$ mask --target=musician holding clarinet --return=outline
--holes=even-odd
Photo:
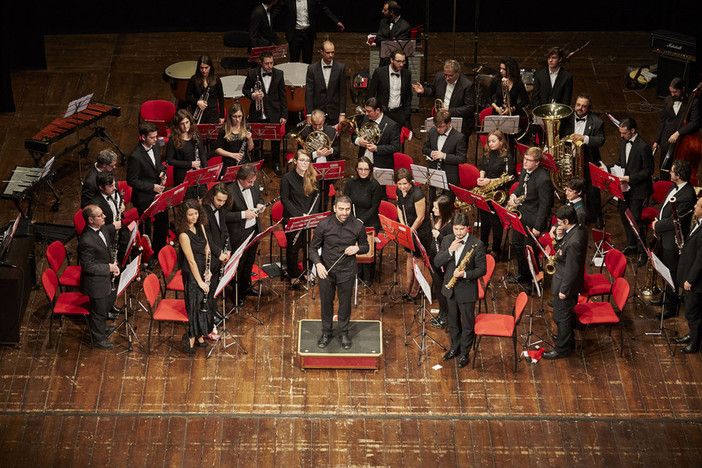
[[[223,164],[222,169],[222,175],[228,167],[244,164],[252,161],[252,152],[254,148],[254,144],[250,127],[247,123],[242,106],[238,103],[234,103],[229,107],[227,118],[224,127],[219,130],[214,154],[222,157]]]
[[[335,290],[339,301],[338,314],[341,345],[345,349],[351,348],[352,342],[349,336],[349,327],[354,279],[357,273],[356,254],[366,254],[370,249],[363,223],[351,215],[352,200],[347,196],[341,195],[334,200],[334,215],[323,219],[316,228],[310,246],[310,260],[315,264],[319,278],[322,325],[322,333],[318,341],[319,348],[325,348],[331,340],[333,330],[334,298]],[[321,255],[317,252],[321,247]]]
[[[183,181],[188,171],[207,167],[207,159],[202,140],[192,115],[185,109],[178,110],[172,119],[171,128],[172,132],[166,150],[166,157],[169,165],[173,166],[173,178],[174,186],[180,185]],[[190,187],[186,192],[185,198],[199,198],[197,191],[195,187]],[[204,186],[202,190],[204,195]]]

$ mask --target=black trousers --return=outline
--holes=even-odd
[[[677,271],[679,256],[677,248],[672,250],[664,249],[660,249],[660,256],[661,260],[670,271],[671,276],[673,279],[677,279]],[[664,303],[664,307],[666,311],[670,310],[673,311],[677,309],[678,301],[678,292],[677,288],[673,289],[664,281],[665,288]]]
[[[573,330],[574,326],[575,318],[574,308],[577,302],[577,296],[573,298],[559,299],[557,291],[554,295],[553,319],[557,326],[557,338],[556,336],[554,351],[561,353],[567,353],[573,348],[575,343]]]
[[[460,355],[468,355],[473,344],[474,340],[474,327],[475,319],[474,314],[475,302],[460,302],[456,300],[454,292],[454,297],[448,299],[448,324],[451,343],[451,349],[458,351]]]
[[[537,249],[531,236],[525,236],[520,233],[515,231],[512,238],[512,249],[511,256],[517,256],[518,268],[518,275],[522,277],[527,277],[531,278],[531,275],[526,257],[526,245],[531,245],[536,254],[536,249]],[[524,229],[531,229],[531,227],[524,225]]]
[[[89,314],[88,319],[90,331],[93,343],[101,342],[106,340],[106,322],[107,316],[114,304],[116,297],[116,293],[111,293],[109,296],[101,298],[90,298],[91,313]]]
[[[445,320],[447,320],[448,314],[448,300],[441,292],[443,285],[444,274],[440,268],[434,267],[434,271],[432,274],[432,297],[437,299],[439,304],[439,317],[441,317]]]
[[[288,246],[286,249],[286,263],[287,273],[290,278],[296,278],[300,275],[300,271],[298,269],[298,260],[300,251],[302,250],[303,260],[303,270],[306,261],[309,268],[309,261],[306,254],[307,236],[309,235],[309,231],[306,232],[303,230],[298,237],[297,242],[293,243],[295,237],[301,231],[297,231],[286,234]]]
[[[623,223],[627,239],[627,246],[637,246],[637,241],[634,233],[630,226],[625,214],[626,209],[629,208],[638,227],[642,239],[645,239],[645,234],[642,229],[641,222],[641,217],[644,203],[644,199],[633,199],[628,195],[626,193],[624,201],[620,200],[619,205],[620,212],[622,223]],[[642,247],[638,245],[639,253],[643,253]]]
[[[258,247],[258,243],[257,243],[250,246],[243,254],[238,267],[237,273],[238,277],[237,280],[239,288],[239,292],[240,296],[246,293],[246,291],[250,288],[252,283],[251,278],[252,271],[256,258]],[[245,235],[244,240],[252,232],[257,232],[257,228],[255,226],[244,231]]]
[[[390,110],[390,109],[386,111],[386,115],[391,119],[397,123],[402,127],[411,128],[410,120],[409,115],[408,116],[401,107],[394,109]]]
[[[497,214],[489,213],[483,210],[480,210],[481,229],[481,233],[480,237],[483,244],[487,247],[489,244],[490,233],[492,232],[493,241],[491,245],[491,250],[500,253],[502,249],[503,229],[501,222]]]
[[[325,279],[319,278],[319,290],[321,307],[322,329],[323,334],[331,335],[333,327],[334,303],[335,292],[339,300],[338,313],[339,330],[342,335],[348,333],[351,311],[351,304],[354,281],[353,277],[345,281],[337,282],[333,272]]]
[[[688,322],[689,329],[689,333],[691,337],[691,345],[699,347],[702,342],[702,294],[689,291],[684,291],[685,307],[685,315]]]
[[[311,27],[303,30],[296,30],[293,34],[292,39],[289,43],[290,62],[300,62],[300,54],[302,54],[302,62],[309,64],[312,62],[315,34],[313,33]]]
[[[586,159],[584,169],[585,189],[584,198],[585,204],[589,214],[597,218],[602,217],[602,206],[600,189],[592,185],[589,166],[589,163]],[[594,164],[598,166],[598,163]]]
[[[168,226],[168,211],[163,211],[155,216],[152,224],[150,217],[142,223],[141,229],[141,233],[150,236],[152,243],[152,248],[156,256],[161,248],[165,246],[167,242]],[[148,206],[144,207],[137,207],[139,216],[141,216]]]

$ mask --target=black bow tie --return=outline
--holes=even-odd
[[[585,117],[581,117],[583,118],[576,118],[577,123],[578,122],[582,122],[586,121],[587,118]]]
[[[458,241],[460,245],[461,243],[461,245],[465,244],[465,240],[462,239]]]
[[[398,73],[391,73],[391,75],[399,78],[400,76],[400,74]]]
[[[272,76],[272,72],[267,72],[269,73],[262,73],[263,78],[264,77],[268,76]]]
[[[389,23],[390,24],[394,25],[395,23],[395,21],[394,20],[390,20]]]
[[[633,141],[631,140],[626,140],[626,144],[632,144],[633,146]]]
[[[324,65],[323,68],[326,69],[331,69],[332,67],[332,65]]]

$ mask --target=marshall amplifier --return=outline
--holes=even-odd
[[[651,35],[651,50],[653,53],[672,57],[684,61],[689,61],[694,62],[696,59],[696,42],[694,37],[688,36],[665,30],[656,30]]]

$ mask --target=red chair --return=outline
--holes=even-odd
[[[402,127],[401,129],[401,133],[400,138],[401,145],[404,145],[404,142],[408,140],[412,140],[413,134],[412,130],[406,127]]]
[[[165,188],[169,188],[174,186],[174,168],[172,165],[168,165],[166,169],[166,179]]]
[[[147,348],[147,353],[150,354],[151,350],[151,342],[152,330],[154,321],[159,321],[159,335],[161,331],[161,322],[166,321],[170,321],[179,322],[183,324],[187,333],[189,321],[185,305],[185,301],[180,299],[171,299],[163,298],[159,301],[158,306],[154,309],[159,292],[160,286],[160,282],[154,273],[147,275],[143,282],[143,287],[145,295],[150,307],[150,323]]]
[[[167,128],[176,112],[175,106],[172,102],[164,100],[151,100],[143,103],[140,109],[140,120],[152,122],[157,125],[159,137],[163,137],[167,142],[168,136]]]
[[[653,189],[654,191],[651,197],[656,204],[660,204],[664,202],[668,191],[673,184],[673,182],[660,180],[653,184]],[[651,223],[655,220],[659,213],[659,209],[652,207],[646,207],[642,210],[641,221],[650,227]]]
[[[78,235],[80,236],[86,225],[82,212],[82,210],[79,210],[74,214],[73,219],[74,226]]]
[[[480,127],[483,127],[483,123],[486,116],[491,115],[492,115],[492,112],[493,108],[491,107],[487,107],[480,112],[479,119],[479,123]],[[488,136],[487,134],[480,134],[480,140],[483,148],[487,144],[487,140]]]
[[[46,255],[49,265],[56,275],[57,275],[60,286],[79,287],[80,283],[80,278],[82,270],[81,266],[75,265],[67,265],[59,277],[59,271],[66,260],[67,255],[64,244],[58,240],[51,243],[47,248]]]
[[[612,325],[618,325],[620,330],[620,356],[623,356],[623,331],[620,318],[622,314],[630,292],[630,286],[626,279],[620,277],[616,279],[612,288],[612,293],[616,305],[619,310],[619,315],[609,302],[591,302],[576,304],[575,309],[575,314],[579,323],[585,327],[584,334],[590,326],[603,325],[609,325],[610,335]],[[581,357],[584,357],[582,352],[584,337],[581,339],[580,348]]]
[[[400,168],[403,167],[411,170],[411,164],[414,164],[414,161],[412,157],[406,154],[397,152],[393,154],[394,166],[394,171],[396,171]]]
[[[139,219],[139,216],[137,208],[132,208],[124,212],[124,217],[123,221],[124,225],[128,226],[130,223]]]
[[[467,189],[471,189],[477,186],[477,180],[479,177],[480,172],[478,168],[474,165],[466,163],[458,164],[459,170],[459,183],[460,187]]]
[[[583,289],[580,295],[589,298],[596,296],[602,296],[611,294],[614,282],[619,278],[623,277],[626,270],[627,262],[627,258],[621,251],[614,249],[610,249],[605,256],[603,266],[600,267],[600,273],[590,274],[585,274],[585,280]],[[611,281],[601,272],[605,266],[611,277]]]
[[[514,354],[514,371],[516,374],[517,368],[517,337],[516,328],[520,321],[523,312],[528,301],[528,297],[526,292],[522,292],[518,295],[512,315],[503,314],[480,314],[475,317],[474,333],[477,337],[475,344],[473,363],[474,368],[478,350],[482,337],[486,336],[512,338]]]
[[[281,266],[284,264],[282,250],[288,247],[287,243],[287,239],[284,232],[284,226],[283,229],[275,230],[273,232],[270,240],[269,259],[269,263],[272,263],[273,238],[274,238],[279,247]],[[276,201],[271,208],[271,223],[274,224],[281,220],[283,216],[284,207],[281,201]]]
[[[487,270],[481,281],[478,281],[478,313],[481,313],[481,309],[482,303],[485,303],[486,313],[488,310],[486,298],[486,291],[490,284],[491,278],[493,274],[495,267],[496,262],[493,256],[487,253],[486,258]]]
[[[209,168],[210,167],[215,166],[223,162],[223,157],[218,155],[215,156],[213,156],[207,160],[207,164]]]
[[[124,181],[118,181],[118,188],[120,192],[120,193],[124,193],[124,200],[123,200],[125,204],[129,203],[131,201],[132,193],[132,188],[128,185],[126,181],[122,180]]]
[[[396,189],[397,191],[397,186],[395,185],[387,185],[386,187],[385,185],[386,196],[388,200],[397,200]]]
[[[62,326],[62,315],[73,315],[82,316],[89,330],[88,316],[90,312],[89,297],[77,292],[65,292],[57,294],[59,282],[57,275],[52,269],[46,269],[42,275],[42,285],[50,305],[51,311],[48,347],[51,347],[52,329],[53,319],[58,316]],[[92,345],[92,335],[90,335],[91,347]]]
[[[396,205],[382,199],[379,206],[379,214],[384,216],[391,220],[396,221],[398,220]],[[390,240],[383,231],[378,231],[377,236],[381,242],[376,244],[376,252],[379,250],[381,254],[380,260],[380,264],[378,273],[380,278],[382,273],[383,253],[384,249]],[[396,249],[396,256],[397,254],[397,243],[395,243]],[[397,269],[397,265],[395,265],[395,270]]]
[[[176,266],[177,260],[177,254],[174,247],[167,243],[158,253],[158,259],[162,274],[164,288],[162,292],[164,296],[168,290],[176,291],[176,298],[178,292],[184,292],[184,287],[182,273],[180,270],[176,270],[170,280],[168,278],[170,277]]]

